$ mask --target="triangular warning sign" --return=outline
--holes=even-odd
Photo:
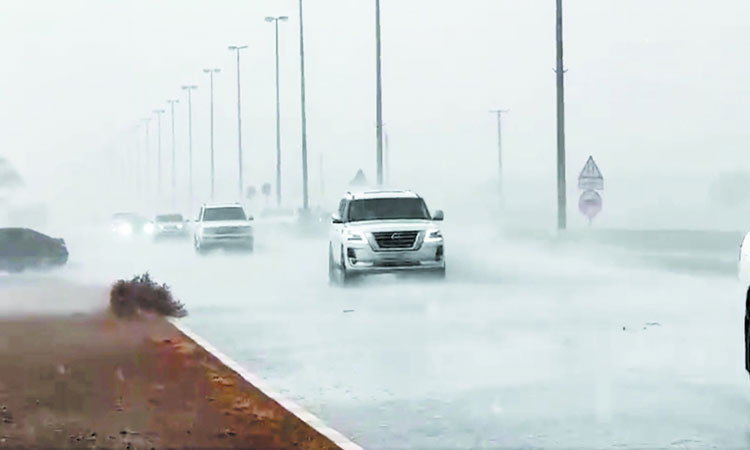
[[[359,169],[355,176],[350,182],[349,184],[353,186],[363,186],[367,185],[367,180],[365,175],[361,168]]]
[[[603,177],[599,169],[592,156],[590,155],[579,176],[578,181],[579,188],[584,189],[592,189],[599,190],[603,189]]]

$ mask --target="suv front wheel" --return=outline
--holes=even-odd
[[[341,250],[341,264],[336,264],[334,260],[332,247],[329,244],[329,283],[333,284],[344,285],[350,284],[356,279],[353,273],[347,271],[345,265],[343,251],[343,246]]]
[[[197,254],[202,255],[206,253],[206,251],[202,245],[201,244],[197,237],[194,237],[194,248]]]

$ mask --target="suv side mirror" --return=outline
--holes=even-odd
[[[334,224],[339,224],[343,223],[343,221],[341,217],[338,213],[333,213],[331,217],[333,225]]]
[[[433,216],[433,220],[436,221],[443,221],[444,219],[444,212],[441,210],[436,210]]]
[[[254,221],[254,217],[251,215],[249,215],[247,219],[249,221]]]

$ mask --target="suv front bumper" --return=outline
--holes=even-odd
[[[416,249],[392,250],[383,250],[375,251],[368,242],[356,243],[346,242],[342,255],[347,272],[360,273],[385,273],[419,271],[439,271],[445,269],[444,243],[442,239],[433,241],[425,241]]]
[[[244,247],[252,246],[254,242],[254,238],[253,234],[218,234],[220,235],[203,234],[199,239],[201,247],[232,247],[234,246],[239,247],[243,246]]]

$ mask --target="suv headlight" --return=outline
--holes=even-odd
[[[426,234],[425,241],[438,241],[443,239],[442,235],[441,230],[437,229],[429,229]]]
[[[361,242],[365,241],[365,238],[363,233],[359,232],[348,232],[346,236],[346,240],[350,242]]]

